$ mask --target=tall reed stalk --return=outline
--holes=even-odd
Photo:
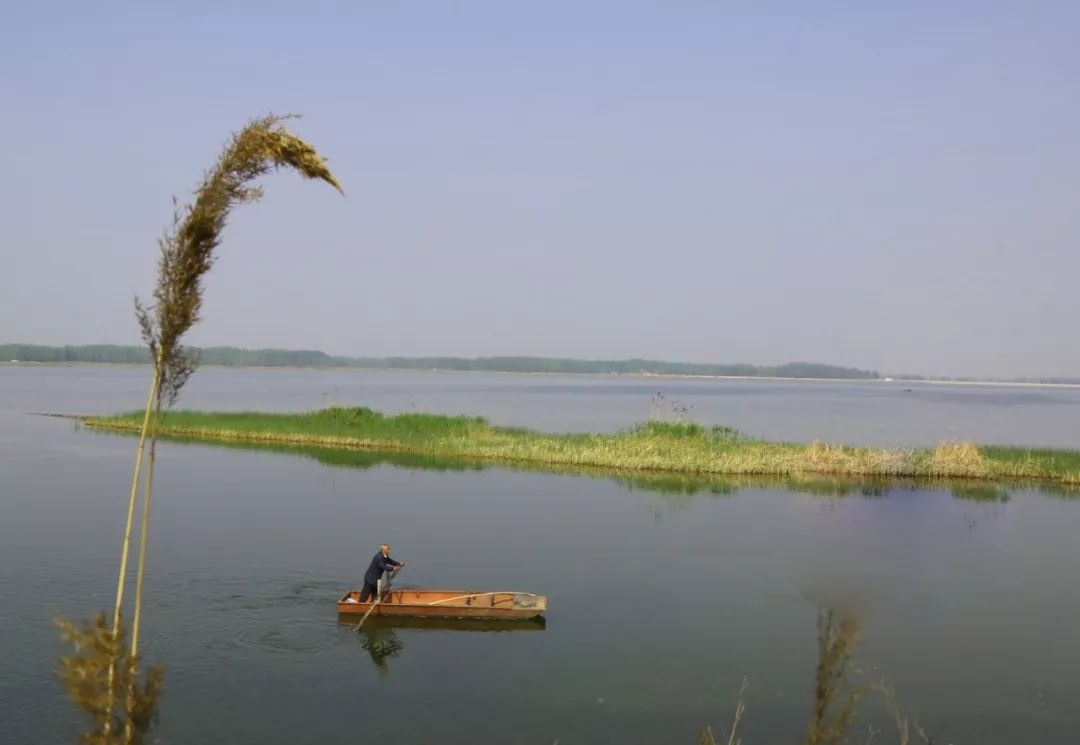
[[[154,667],[140,686],[137,656],[157,437],[157,422],[163,408],[171,406],[197,365],[197,357],[181,346],[182,336],[200,320],[204,277],[211,267],[232,207],[262,198],[262,187],[250,185],[257,178],[282,168],[293,169],[305,177],[326,182],[341,192],[341,187],[313,146],[289,132],[282,122],[289,118],[271,115],[254,120],[229,140],[212,169],[207,172],[190,205],[174,211],[172,228],[159,241],[158,277],[151,305],[136,300],[136,316],[145,342],[151,350],[154,366],[137,447],[121,550],[112,625],[108,627],[101,615],[82,628],[63,620],[59,621],[65,639],[75,646],[75,656],[63,658],[60,671],[72,699],[93,717],[94,729],[81,735],[84,742],[94,745],[140,745],[153,723],[163,674]],[[135,595],[129,647],[123,644],[122,611],[137,498],[148,437],[149,447],[143,493]]]
[[[861,623],[856,617],[821,607],[818,612],[817,661],[814,673],[813,699],[807,733],[801,741],[801,745],[837,745],[861,741],[853,740],[851,730],[862,701],[867,696],[878,694],[882,696],[890,718],[896,729],[897,745],[911,745],[912,722],[900,710],[894,689],[883,681],[876,683],[852,683],[851,674],[860,672],[853,662],[853,656],[859,641]],[[744,677],[737,696],[735,711],[727,745],[740,745],[739,728],[746,710],[745,695],[749,686],[749,679]],[[720,745],[710,727],[699,730],[698,745]],[[914,731],[924,745],[931,745],[932,741],[916,720],[914,724]],[[882,731],[868,724],[864,745],[870,745]]]

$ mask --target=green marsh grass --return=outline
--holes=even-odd
[[[268,441],[218,439],[208,442],[206,438],[165,435],[168,440],[180,445],[221,447],[254,452],[267,452],[309,459],[328,467],[355,470],[366,470],[385,465],[395,467],[443,472],[478,472],[492,467],[612,481],[630,491],[654,492],[673,498],[701,495],[728,496],[746,489],[780,489],[814,496],[831,497],[861,496],[865,498],[881,497],[891,492],[935,488],[949,490],[956,499],[987,502],[1008,502],[1011,489],[1033,488],[1047,495],[1069,499],[1080,499],[1080,486],[1049,482],[1012,481],[1002,484],[983,480],[862,477],[819,475],[762,476],[660,471],[634,471],[597,467],[571,466],[521,461],[511,463],[467,457],[443,457],[408,451],[326,447]],[[109,429],[100,432],[121,437],[130,436],[128,431]]]
[[[483,418],[413,413],[387,415],[365,408],[334,407],[308,413],[204,412],[177,410],[162,413],[158,426],[159,434],[197,439],[405,453],[451,458],[588,469],[593,468],[625,472],[745,476],[802,477],[847,477],[861,480],[896,479],[1003,481],[1080,485],[1080,452],[1004,447],[981,447],[969,442],[945,442],[928,449],[893,448],[887,449],[815,443],[805,444],[773,442],[749,438],[727,427],[709,427],[689,422],[650,421],[616,434],[552,434],[493,426]],[[141,423],[141,411],[112,417],[95,417],[84,420],[90,427],[134,432]]]

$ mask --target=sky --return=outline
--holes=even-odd
[[[171,221],[173,197],[186,201],[230,133],[265,112],[302,114],[291,127],[325,154],[346,195],[286,172],[265,178],[266,198],[236,210],[207,283],[203,322],[188,337],[190,344],[319,349],[342,355],[521,355],[769,364],[807,360],[899,373],[996,376],[1079,375],[1080,248],[1080,3],[1072,2],[520,2],[56,2],[9,5],[0,32],[0,143],[0,341],[51,344],[138,343],[131,300],[153,288],[158,238]]]

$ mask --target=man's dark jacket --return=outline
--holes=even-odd
[[[382,575],[384,571],[400,565],[401,563],[387,556],[384,556],[380,550],[373,558],[364,576],[364,583],[375,586],[378,580]]]

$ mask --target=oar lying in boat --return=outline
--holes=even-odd
[[[463,599],[507,594],[529,596],[534,598],[539,596],[532,593],[513,591],[493,591],[491,592],[481,592],[464,594],[429,602],[428,605],[438,605],[444,603],[455,601]]]
[[[391,588],[392,582],[396,575],[403,568],[404,564],[402,564],[397,566],[388,578],[386,588],[381,592],[379,592],[374,602],[361,619],[357,625],[355,630],[359,631],[364,622],[370,614],[381,601],[384,594],[389,592]]]

